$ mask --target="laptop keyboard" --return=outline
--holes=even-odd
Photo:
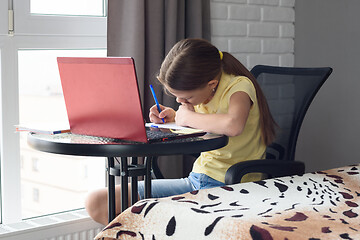
[[[171,132],[154,131],[153,131],[149,129],[147,129],[146,132],[148,139],[158,139],[170,137],[177,136],[178,134]]]

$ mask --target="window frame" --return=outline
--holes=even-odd
[[[14,16],[14,22],[16,23],[15,30],[16,33],[21,35],[34,34],[65,35],[88,36],[102,36],[106,35],[106,28],[102,28],[102,26],[106,25],[106,17],[89,16],[55,15],[44,15],[36,14],[32,15],[30,12],[30,0],[16,0],[13,7],[16,10]]]
[[[0,1],[0,16],[8,16],[8,2],[6,1]],[[7,35],[8,33],[8,19],[5,20],[7,21],[0,21],[0,35]]]
[[[34,17],[24,11],[24,9],[30,9],[29,4],[30,0],[16,0],[14,3],[14,20],[15,24],[14,35],[10,36],[6,33],[2,36],[2,25],[0,25],[0,101],[0,133],[1,189],[1,201],[2,219],[1,223],[8,224],[21,221],[21,196],[20,136],[15,131],[14,125],[18,123],[19,119],[18,64],[18,49],[97,49],[101,48],[106,49],[106,17],[60,17],[51,15]],[[0,9],[7,9],[11,5],[4,1],[0,1]],[[4,15],[0,14],[0,23],[4,22],[1,18],[8,19],[8,12]],[[26,16],[18,16],[23,14]]]

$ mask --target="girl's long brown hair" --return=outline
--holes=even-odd
[[[223,72],[237,76],[245,76],[249,78],[255,87],[260,114],[260,123],[262,138],[263,142],[267,145],[271,144],[275,138],[275,128],[276,124],[271,114],[265,97],[258,83],[255,78],[247,68],[239,61],[229,53],[223,51],[223,56],[220,60],[220,54],[218,49],[206,40],[200,39],[184,39],[175,44],[164,60],[161,66],[158,78],[162,84],[176,90],[182,90],[182,91],[198,89],[204,87],[210,80],[217,79],[217,78],[223,70]]]

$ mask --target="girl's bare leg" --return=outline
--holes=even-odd
[[[107,187],[102,189],[96,190],[90,193],[87,197],[85,203],[85,207],[90,217],[95,221],[104,225],[108,225],[108,191]],[[121,203],[120,199],[121,195],[121,188],[120,184],[115,186],[116,206],[116,215],[120,214],[121,210]],[[131,203],[131,187],[129,183],[128,192],[128,203]]]

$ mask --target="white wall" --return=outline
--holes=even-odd
[[[263,64],[283,66],[314,67],[328,66],[333,67],[334,71],[314,100],[306,116],[299,136],[296,155],[296,159],[306,162],[306,172],[342,166],[360,161],[358,147],[360,132],[360,108],[357,103],[360,102],[360,80],[356,71],[360,66],[360,29],[359,25],[360,19],[360,2],[356,0],[339,1],[335,0],[301,0],[297,1],[293,0],[211,0],[211,13],[212,41],[220,50],[230,52],[250,69],[257,64]]]
[[[331,66],[334,70],[331,76],[320,90],[309,110],[303,124],[298,143],[296,158],[305,161],[307,171],[322,170],[360,162],[359,140],[360,132],[360,77],[359,73],[360,61],[360,14],[360,1],[356,0],[301,0],[296,2],[295,10],[296,14],[295,61],[295,66]]]
[[[211,19],[212,43],[221,50],[230,52],[242,62],[246,66],[250,69],[255,65],[259,64],[263,64],[281,66],[294,66],[294,29],[295,13],[294,8],[295,0],[211,0]]]

